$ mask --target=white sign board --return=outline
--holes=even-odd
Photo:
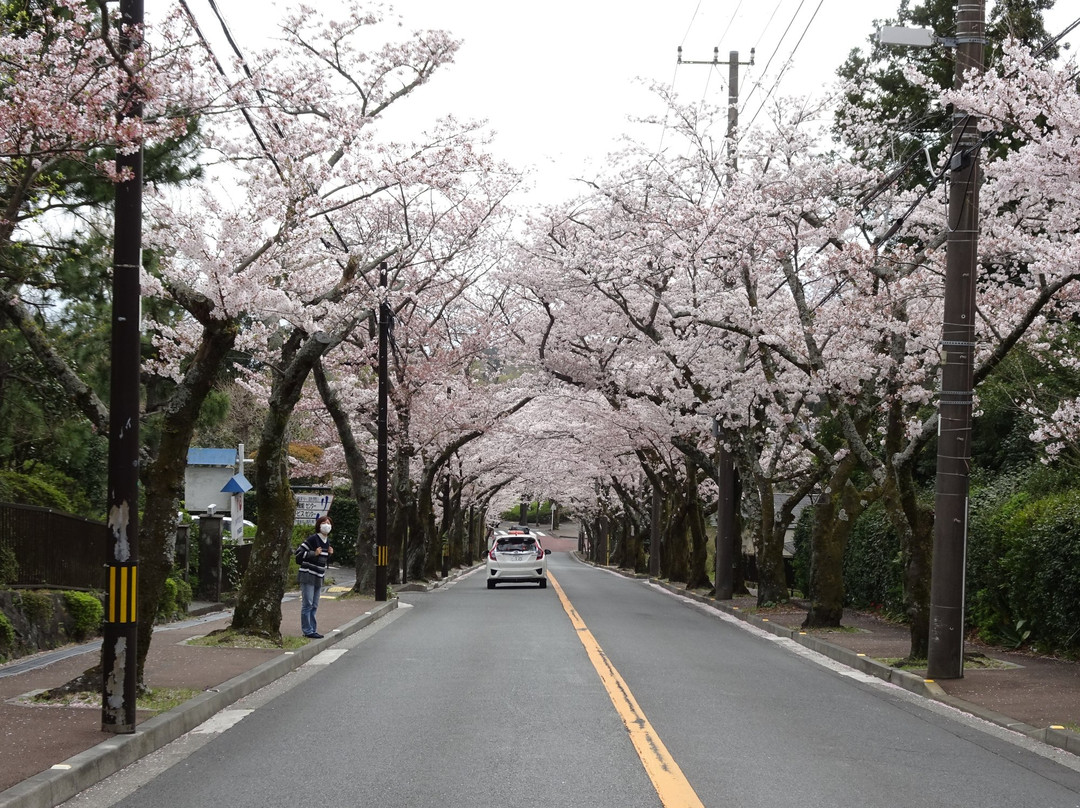
[[[327,514],[333,501],[333,494],[295,494],[297,506],[294,524],[314,525],[317,517]]]

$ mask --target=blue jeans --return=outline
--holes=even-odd
[[[302,632],[305,636],[317,633],[316,614],[320,598],[323,580],[307,573],[299,575],[299,580],[302,604],[300,616]]]

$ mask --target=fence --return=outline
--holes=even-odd
[[[47,508],[26,505],[0,504],[0,548],[13,550],[18,567],[14,585],[19,586],[45,586],[72,589],[105,589],[105,567],[108,549],[108,529],[106,524],[73,516]]]

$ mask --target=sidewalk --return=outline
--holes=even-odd
[[[188,688],[201,693],[172,710],[156,715],[139,711],[136,733],[123,735],[101,732],[101,699],[90,705],[68,707],[26,704],[21,696],[67,683],[98,662],[100,642],[65,650],[82,652],[30,670],[24,670],[32,660],[44,661],[64,656],[60,651],[46,652],[0,666],[0,808],[50,808],[184,734],[240,698],[276,680],[342,639],[397,608],[395,597],[385,602],[355,598],[337,600],[334,587],[321,598],[317,625],[326,638],[309,642],[295,652],[259,649],[214,648],[188,645],[184,641],[229,626],[231,611],[219,611],[156,629],[146,662],[146,680],[151,687]],[[299,598],[290,598],[282,602],[282,634],[300,638]]]

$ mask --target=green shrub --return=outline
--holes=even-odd
[[[16,504],[39,506],[69,512],[73,511],[69,498],[58,488],[33,476],[3,469],[0,473],[0,501]]]
[[[1044,651],[1080,652],[1080,515],[1080,489],[1040,495],[1014,490],[1010,495],[1001,494],[996,500],[988,492],[984,496],[969,534],[968,600],[970,621],[987,640],[1012,644],[1027,639]]]
[[[185,618],[192,598],[192,589],[189,583],[181,578],[178,574],[175,573],[165,580],[163,594],[158,606],[157,618],[159,622],[168,622]]]
[[[0,547],[0,586],[8,586],[14,583],[18,580],[18,563],[15,551],[9,547]]]
[[[166,580],[174,581],[175,587],[175,600],[177,612],[181,618],[187,615],[187,612],[193,596],[193,591],[191,585],[180,577],[175,574]]]
[[[65,591],[63,595],[66,607],[72,619],[72,637],[78,641],[82,641],[89,637],[99,635],[104,614],[104,609],[100,599],[87,593],[74,591]]]
[[[6,661],[7,658],[15,643],[15,633],[14,628],[7,616],[0,612],[0,661]]]
[[[899,541],[882,505],[879,501],[862,513],[853,527],[844,556],[844,578],[847,603],[858,608],[868,608],[899,615],[904,613],[903,588],[904,560]]]
[[[177,612],[177,596],[178,592],[177,579],[171,577],[166,579],[156,615],[159,622],[168,622],[173,620]]]
[[[55,613],[53,599],[48,593],[27,591],[19,593],[16,599],[16,604],[31,623],[48,624],[53,618]]]

